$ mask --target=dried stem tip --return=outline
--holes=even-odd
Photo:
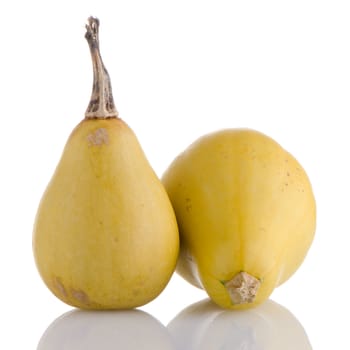
[[[234,276],[232,279],[224,283],[225,287],[229,293],[231,300],[233,304],[243,304],[255,302],[254,301],[257,293],[261,283],[257,278],[243,271]]]
[[[85,37],[89,45],[93,66],[93,88],[90,102],[86,111],[85,116],[86,119],[107,118],[113,118],[118,117],[118,113],[115,107],[114,103],[109,75],[102,61],[99,46],[99,19],[90,16],[86,25],[86,32]]]

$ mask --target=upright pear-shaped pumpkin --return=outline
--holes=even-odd
[[[116,309],[137,307],[151,301],[163,290],[175,269],[178,252],[178,231],[174,213],[165,189],[148,162],[135,135],[125,122],[119,118],[114,105],[108,73],[103,65],[99,50],[98,31],[99,21],[94,18],[89,18],[86,36],[91,52],[94,71],[94,79],[92,96],[84,119],[74,130],[68,140],[57,168],[43,196],[39,206],[34,227],[33,246],[36,263],[43,280],[52,292],[64,302],[77,307],[89,309]]]
[[[246,129],[228,129],[206,135],[197,140],[173,161],[162,178],[176,213],[180,234],[180,257],[177,270],[189,282],[206,290],[210,297],[219,305],[226,308],[241,309],[256,305],[267,299],[275,288],[289,278],[301,264],[312,242],[315,230],[316,216],[316,206],[311,184],[306,173],[296,159],[271,138],[257,131]]]

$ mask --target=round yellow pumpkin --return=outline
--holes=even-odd
[[[295,158],[271,138],[259,132],[248,129],[226,129],[203,136],[196,141],[175,159],[163,175],[162,180],[174,208],[180,231],[181,250],[177,268],[178,273],[195,286],[205,289],[214,302],[225,308],[243,309],[256,305],[267,299],[275,288],[287,280],[300,266],[313,240],[316,223],[316,204],[311,184],[305,171]]]

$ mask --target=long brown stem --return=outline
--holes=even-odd
[[[85,119],[94,119],[99,118],[103,119],[110,118],[114,118],[118,117],[118,113],[115,107],[112,93],[112,89],[109,75],[104,65],[100,54],[99,43],[99,19],[90,16],[86,25],[86,32],[85,37],[89,45],[93,66],[93,88],[91,98],[85,114]]]

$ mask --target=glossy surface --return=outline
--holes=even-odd
[[[170,335],[165,326],[149,314],[138,310],[118,311],[91,311],[73,310],[62,315],[49,326],[42,336],[37,346],[37,350],[97,350],[119,349],[140,350],[138,349],[153,350],[155,349],[174,350],[174,345]]]
[[[105,350],[119,348],[131,350],[145,349],[174,350],[195,350],[204,349],[218,350],[223,349],[270,350],[278,350],[282,348],[286,350],[311,350],[311,344],[303,327],[290,311],[270,300],[253,310],[245,311],[226,311],[219,308],[207,299],[188,306],[172,319],[166,327],[148,313],[139,310],[119,311],[86,311],[76,310],[67,312],[52,322],[42,335],[36,350],[56,350],[63,348],[67,350],[94,350],[101,349]]]
[[[182,311],[169,323],[168,328],[176,344],[176,349],[204,350],[209,349],[214,350],[227,349],[266,350],[278,350],[282,349],[289,350],[311,350],[312,348],[307,335],[302,326],[292,313],[280,305],[270,300],[267,301],[253,309],[242,311],[222,310],[208,300],[205,300],[191,305]]]

